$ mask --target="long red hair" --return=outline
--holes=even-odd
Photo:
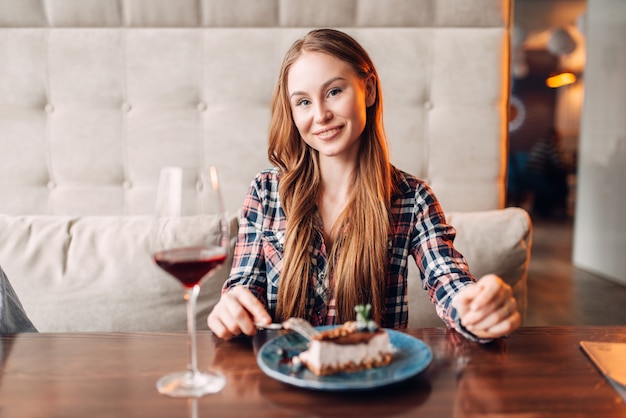
[[[329,273],[333,275],[337,317],[339,323],[353,319],[355,305],[371,303],[373,319],[380,323],[384,312],[388,248],[390,202],[393,189],[392,174],[382,116],[382,97],[377,71],[368,54],[356,40],[343,32],[331,29],[319,29],[312,31],[294,43],[285,56],[272,98],[268,158],[281,172],[279,194],[287,219],[284,257],[277,304],[277,318],[282,319],[292,316],[307,317],[307,286],[312,272],[310,248],[314,234],[316,207],[310,202],[316,202],[321,178],[317,151],[309,147],[301,138],[292,118],[287,86],[287,77],[291,67],[304,51],[325,53],[348,63],[360,79],[373,76],[376,86],[376,97],[373,105],[367,108],[366,125],[360,139],[361,143],[352,194],[346,207],[333,226],[333,231],[338,231],[329,259]]]

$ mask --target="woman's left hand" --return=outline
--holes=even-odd
[[[461,324],[470,332],[480,338],[496,338],[508,335],[521,325],[521,317],[511,287],[496,275],[490,274],[482,277],[475,285],[469,286],[460,291],[453,301],[461,319]]]

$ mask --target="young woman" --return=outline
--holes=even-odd
[[[445,223],[444,215],[431,189],[422,181],[390,165],[382,119],[382,97],[377,71],[365,50],[348,34],[330,29],[313,30],[294,43],[285,56],[272,100],[268,155],[275,168],[262,171],[253,181],[244,204],[232,270],[219,302],[208,317],[208,326],[218,337],[229,338],[240,334],[253,335],[256,331],[255,322],[280,321],[292,316],[304,317],[314,325],[336,324],[353,319],[355,304],[371,303],[373,319],[384,327],[401,328],[408,326],[407,267],[409,255],[414,257],[438,313],[445,323],[473,340],[491,339],[509,334],[520,325],[520,316],[510,287],[495,275],[489,275],[476,282],[462,256],[453,247],[454,229]]]

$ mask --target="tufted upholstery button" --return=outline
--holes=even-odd
[[[51,104],[49,103],[44,106],[44,108],[45,112],[50,113],[52,113],[54,110],[54,106]]]
[[[132,108],[132,107],[129,102],[124,102],[122,105],[122,110],[125,112],[129,112]]]
[[[125,190],[128,190],[132,188],[132,184],[129,180],[125,180],[127,181],[124,181],[122,185]]]
[[[434,106],[432,102],[430,101],[426,101],[424,104],[424,108],[427,110],[431,110]]]
[[[206,103],[202,102],[199,102],[197,106],[197,110],[201,112],[206,111],[207,107]]]
[[[54,189],[58,186],[57,185],[54,181],[50,180],[47,184],[47,188],[50,190]]]

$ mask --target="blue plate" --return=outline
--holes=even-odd
[[[331,391],[342,391],[371,389],[403,381],[423,371],[430,363],[432,359],[432,353],[429,347],[419,339],[397,331],[384,329],[389,335],[391,344],[397,349],[392,361],[388,366],[352,373],[343,373],[327,376],[317,376],[304,366],[300,368],[294,368],[288,359],[307,349],[307,341],[299,335],[294,333],[285,334],[274,338],[263,345],[257,354],[257,362],[262,371],[267,375],[275,379],[288,384],[304,388]],[[326,329],[329,327],[320,327]]]

